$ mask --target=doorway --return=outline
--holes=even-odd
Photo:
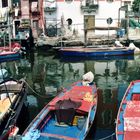
[[[87,36],[90,36],[94,34],[95,30],[94,27],[95,29],[95,15],[84,15],[84,29],[87,30]]]

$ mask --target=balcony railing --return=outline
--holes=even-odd
[[[88,5],[85,5],[87,6],[81,5],[81,10],[84,12],[89,12],[87,13],[96,12],[98,10],[99,6],[98,4],[92,4]]]
[[[55,7],[45,7],[44,10],[46,12],[54,12],[58,9]]]

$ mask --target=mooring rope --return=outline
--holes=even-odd
[[[38,96],[42,98],[51,98],[49,97],[51,96],[48,97],[47,95],[45,96],[41,95],[34,90],[28,83],[25,79],[22,79],[26,84],[32,91],[34,93]]]
[[[109,138],[110,138],[116,134],[114,133],[112,133],[112,134],[106,137],[99,139],[97,140],[105,140]]]

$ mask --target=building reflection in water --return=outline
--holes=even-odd
[[[98,109],[97,116],[98,120],[99,120],[101,121],[97,121],[97,125],[99,128],[103,128],[114,129],[115,123],[115,118],[117,114],[117,91],[116,89],[112,89],[106,88],[108,89],[100,89],[98,93]]]
[[[61,61],[52,55],[46,56],[39,55],[36,53],[33,58],[27,57],[26,59],[22,59],[18,61],[6,62],[2,63],[2,66],[8,70],[12,77],[20,79],[21,78],[26,78],[26,80],[29,85],[36,93],[29,89],[28,98],[30,103],[31,101],[36,102],[29,105],[30,118],[31,121],[44,106],[46,104],[64,88],[70,86],[74,82],[81,79],[83,74],[91,70],[94,74],[94,81],[99,89],[98,96],[99,96],[98,101],[98,107],[97,111],[96,120],[93,131],[96,132],[96,134],[93,134],[95,139],[102,138],[102,136],[106,136],[114,131],[115,125],[115,121],[119,105],[120,102],[127,86],[131,80],[140,79],[140,59],[132,60],[99,60],[101,61],[89,60],[77,61],[73,62],[69,61],[65,62],[66,61]],[[112,131],[103,135],[100,134],[107,131],[106,130]],[[96,127],[96,130],[100,129],[99,135],[97,135],[99,131],[94,131],[94,130]]]

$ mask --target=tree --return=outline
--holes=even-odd
[[[134,0],[132,4],[132,11],[136,13],[139,12],[140,8],[140,0]]]

